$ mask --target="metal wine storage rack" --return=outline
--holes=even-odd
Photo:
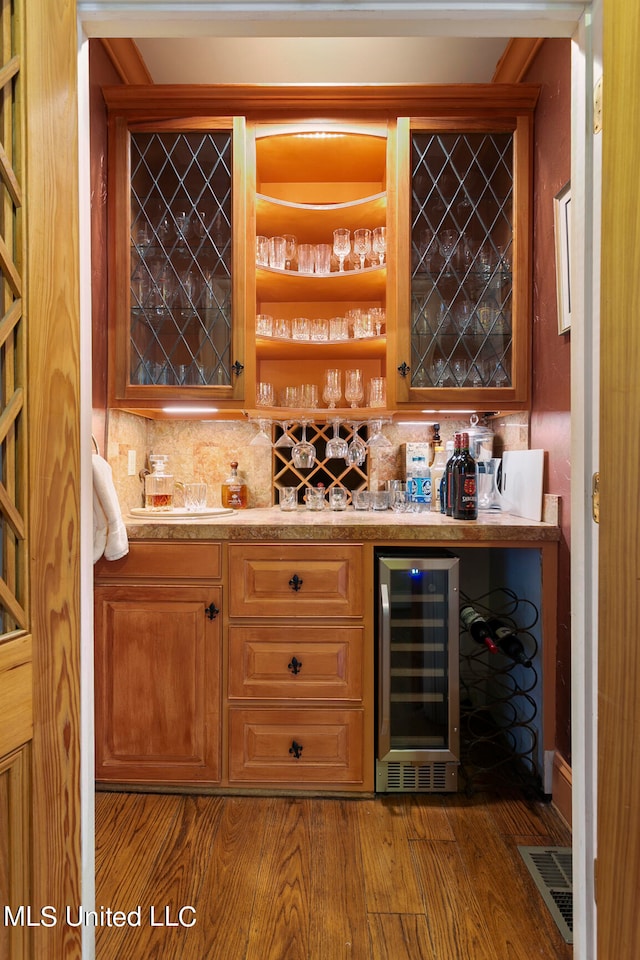
[[[473,641],[467,631],[462,629],[460,636],[460,681],[461,755],[460,778],[467,792],[507,784],[520,786],[533,793],[541,793],[541,780],[535,761],[538,742],[537,724],[538,708],[533,694],[538,684],[538,674],[535,667],[539,646],[534,631],[540,612],[530,600],[519,597],[511,590],[501,587],[470,601],[476,611],[486,617],[494,616],[513,628],[523,646],[526,657],[532,661],[531,667],[516,663],[500,653],[493,654],[484,646]]]

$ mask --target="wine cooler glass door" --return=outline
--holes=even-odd
[[[458,559],[448,556],[425,558],[379,557],[379,649],[378,760],[437,761],[459,760],[459,694]]]

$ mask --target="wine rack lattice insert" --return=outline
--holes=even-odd
[[[298,502],[303,504],[304,490],[305,486],[317,486],[322,483],[327,491],[334,486],[343,486],[348,492],[348,499],[351,504],[351,492],[368,489],[368,473],[369,455],[362,465],[349,464],[342,458],[331,458],[326,456],[326,445],[333,435],[334,426],[331,422],[321,423],[310,422],[306,424],[306,439],[316,447],[316,459],[314,465],[308,469],[296,468],[291,459],[291,447],[276,446],[284,435],[297,443],[303,436],[302,424],[285,421],[273,426],[273,502],[278,503],[278,490],[289,485],[297,488]],[[341,422],[337,434],[350,444],[356,433],[356,429],[352,424]],[[367,426],[363,424],[357,428],[357,434],[366,442],[368,433]]]
[[[512,628],[521,642],[530,666],[517,663],[500,653],[491,654],[484,645],[475,642],[465,630],[460,631],[461,764],[460,774],[470,794],[475,787],[491,787],[501,783],[522,785],[533,792],[540,792],[541,780],[536,761],[538,744],[538,705],[534,696],[539,680],[536,667],[539,645],[534,632],[540,613],[533,601],[517,596],[512,590],[502,587],[470,601],[475,610],[488,619],[493,615]]]

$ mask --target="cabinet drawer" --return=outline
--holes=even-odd
[[[242,709],[231,708],[229,718],[230,781],[289,784],[297,786],[313,783],[338,784],[361,783],[363,779],[363,713],[359,710]]]
[[[196,541],[183,542],[169,541],[132,541],[129,546],[129,553],[121,559],[116,561],[99,560],[94,569],[95,580],[107,580],[135,578],[164,579],[176,580],[215,579],[221,577],[221,546],[220,542]]]
[[[357,618],[363,615],[362,549],[360,545],[278,544],[231,544],[229,550],[230,615],[238,617],[340,617]]]
[[[357,627],[290,627],[289,639],[284,640],[282,627],[233,627],[229,628],[229,698],[280,699],[330,699],[359,701],[362,696],[362,668],[363,630]]]

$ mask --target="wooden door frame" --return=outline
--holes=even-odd
[[[574,893],[574,916],[577,930],[575,960],[591,960],[595,955],[595,907],[592,882],[593,870],[595,780],[593,775],[595,695],[593,668],[596,638],[593,618],[597,610],[597,603],[584,611],[585,584],[593,597],[597,590],[597,571],[593,564],[594,541],[585,496],[585,486],[597,454],[593,444],[594,431],[581,419],[578,423],[578,438],[588,436],[591,445],[588,458],[574,439],[579,459],[572,457],[572,593],[574,610],[582,611],[574,620],[572,629],[574,692],[572,719],[574,738],[580,739],[573,757],[585,762],[584,772],[573,780],[573,819],[574,843],[579,853],[579,862],[589,872]],[[590,112],[592,95],[588,85],[592,78],[593,42],[589,13],[592,3],[570,0],[559,13],[558,5],[550,0],[533,0],[525,11],[477,0],[477,12],[471,15],[468,3],[451,2],[446,17],[429,10],[428,0],[410,21],[405,21],[408,35],[456,35],[459,23],[460,34],[489,35],[511,37],[544,34],[549,37],[574,37],[574,67],[583,62],[587,68],[573,92],[573,108],[581,118]],[[220,24],[210,10],[195,15],[187,22],[180,19],[180,4],[159,7],[151,0],[141,19],[125,18],[117,4],[91,2],[84,11],[83,0],[78,1],[79,20],[86,37],[148,36],[150,22],[155,36],[186,36],[198,33],[271,36],[282,24],[240,14],[237,21]],[[572,333],[572,379],[593,381],[592,356],[597,343]],[[574,128],[572,169],[580,180],[590,163],[584,131]],[[577,260],[594,276],[595,255],[591,242],[575,235]],[[593,185],[587,214],[584,199],[574,193],[578,222],[592,224],[593,205],[598,206],[597,187]],[[592,331],[591,318],[598,313],[592,289],[583,291],[586,329]],[[380,35],[389,36],[388,12],[378,22]],[[83,406],[90,409],[90,392],[83,392]],[[83,457],[90,458],[89,439],[85,437]],[[314,26],[326,36],[328,20]],[[575,393],[572,399],[572,429],[574,433],[574,400],[581,399]],[[331,32],[340,35],[341,23],[334,22]],[[369,35],[375,35],[375,26],[368,17]],[[308,35],[313,35],[314,24],[308,23]],[[341,3],[327,4],[338,12]],[[350,24],[342,23],[345,36]],[[92,804],[92,794],[84,800]]]

